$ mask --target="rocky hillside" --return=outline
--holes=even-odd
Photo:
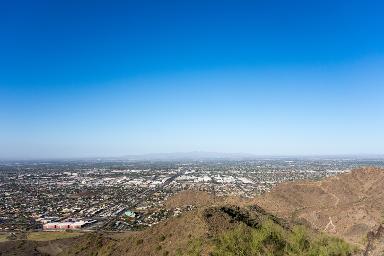
[[[366,244],[366,236],[368,232],[377,228],[384,220],[384,170],[373,168],[363,168],[351,171],[351,172],[318,181],[308,181],[292,182],[281,184],[265,195],[257,198],[253,201],[267,210],[279,216],[293,220],[303,220],[309,223],[314,229],[338,236],[352,243],[362,246]]]
[[[277,217],[256,205],[241,207],[233,205],[222,205],[203,208],[166,221],[144,231],[116,236],[97,234],[93,233],[82,237],[73,245],[58,255],[93,255],[96,251],[98,255],[199,255],[305,255],[333,255],[348,256],[355,252],[355,248],[340,239],[320,234],[298,223],[292,223]]]

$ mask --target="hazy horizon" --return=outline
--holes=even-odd
[[[303,155],[305,154],[279,155],[260,155],[248,153],[230,152],[214,152],[194,151],[192,152],[168,152],[158,153],[136,154],[113,156],[85,156],[49,157],[16,158],[0,158],[0,161],[8,162],[27,161],[87,161],[148,161],[146,160],[153,161],[169,161],[176,160],[174,161],[185,160],[254,160],[277,159],[355,159],[369,160],[376,159],[384,159],[384,154],[311,154]]]
[[[170,152],[243,152],[256,155],[384,155],[384,34],[383,3],[375,1],[282,1],[260,2],[215,1],[171,2],[145,1],[141,3],[100,1],[90,4],[85,1],[6,1],[0,10],[0,150],[0,159],[35,159],[112,157]]]

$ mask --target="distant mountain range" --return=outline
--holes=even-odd
[[[264,159],[383,159],[384,155],[378,155],[380,154],[372,155],[365,154],[363,155],[354,154],[336,155],[259,155],[247,153],[225,153],[215,152],[195,151],[190,152],[185,152],[163,153],[144,154],[132,155],[126,155],[121,157],[115,158],[121,160],[148,160],[157,161],[155,160],[164,161],[187,160],[229,160],[241,160]]]
[[[0,155],[0,164],[28,161],[31,162],[37,161],[38,162],[44,161],[48,162],[57,161],[83,161],[81,160],[90,161],[183,161],[187,160],[192,161],[217,160],[262,160],[285,159],[291,160],[296,159],[312,159],[321,160],[330,159],[341,160],[339,159],[348,160],[384,160],[384,154],[338,154],[322,155],[318,154],[300,155],[262,155],[247,153],[225,153],[217,152],[195,151],[190,152],[177,152],[161,153],[139,154],[135,154],[119,156],[81,157],[68,157],[46,158],[43,157],[39,158],[4,158],[2,159]]]
[[[178,160],[216,160],[220,159],[237,160],[253,159],[259,157],[253,154],[241,153],[222,153],[212,152],[194,151],[192,152],[188,152],[166,153],[156,153],[152,154],[134,155],[128,155],[120,157],[120,159],[129,160],[159,160],[166,161],[173,160],[171,161]]]

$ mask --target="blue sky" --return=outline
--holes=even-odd
[[[379,1],[126,1],[16,1],[1,2],[0,16],[0,158],[51,158],[115,156],[159,152],[202,151],[229,152],[244,152],[264,155],[363,154],[384,154],[384,18],[384,4]]]

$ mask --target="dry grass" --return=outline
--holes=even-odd
[[[56,231],[58,232],[55,231],[51,232],[33,232],[28,234],[27,237],[28,240],[39,241],[47,241],[59,239],[70,238],[77,237],[83,234],[79,232],[74,232]]]
[[[5,234],[0,234],[0,242],[8,241],[7,236],[9,235]]]

